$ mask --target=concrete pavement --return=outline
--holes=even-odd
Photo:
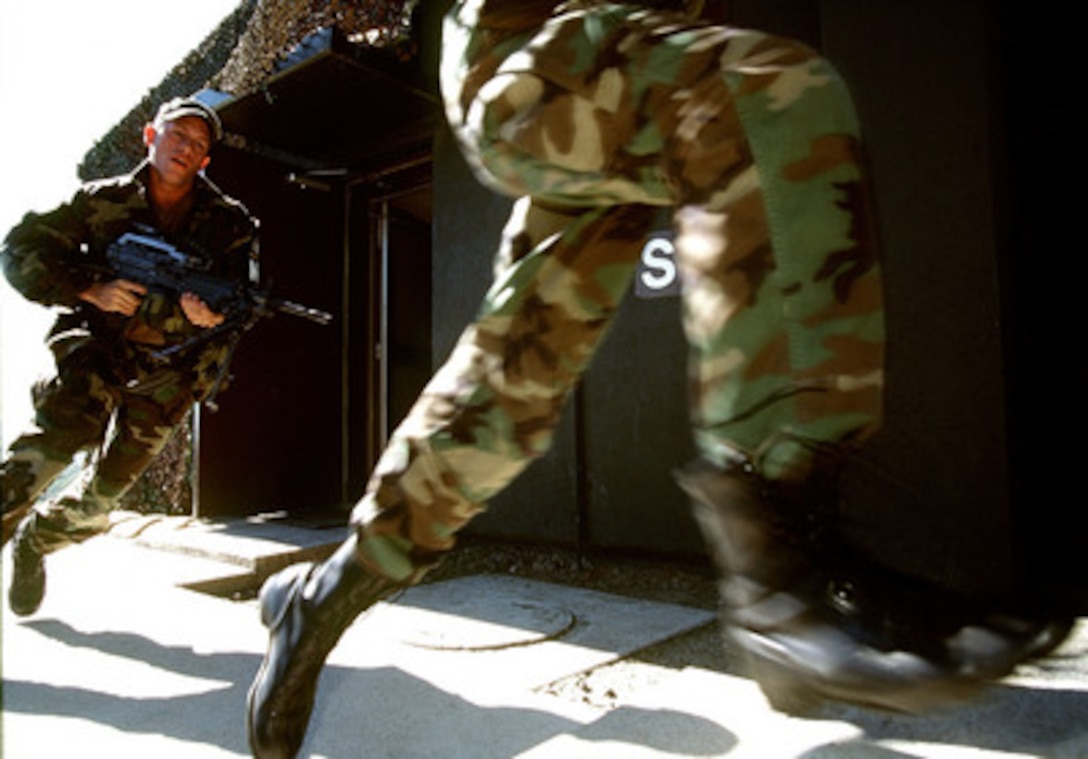
[[[706,611],[505,576],[483,575],[420,586],[374,608],[349,629],[325,669],[304,756],[343,759],[366,756],[394,759],[632,759],[647,757],[871,758],[1088,757],[1088,626],[1084,622],[1054,657],[1020,671],[981,701],[944,714],[911,718],[837,706],[804,720],[770,711],[756,686],[748,679],[695,667],[663,668],[637,662],[630,654],[714,621]],[[49,557],[49,589],[41,611],[25,620],[3,612],[3,752],[5,759],[53,758],[81,751],[109,757],[248,757],[243,722],[244,696],[262,657],[266,638],[250,594],[229,598],[279,566],[325,553],[344,536],[341,528],[313,528],[247,521],[212,523],[174,519],[159,521],[123,515],[112,533]],[[629,687],[610,705],[591,704],[550,686],[579,672],[604,672],[623,666]],[[3,554],[5,576],[10,568],[9,548]]]

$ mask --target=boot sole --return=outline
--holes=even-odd
[[[957,706],[980,695],[985,683],[951,674],[904,679],[896,683],[874,682],[867,686],[857,683],[838,682],[831,677],[810,671],[793,660],[778,643],[762,635],[745,631],[735,631],[731,637],[742,649],[752,677],[757,683],[769,703],[775,710],[797,716],[808,715],[830,702],[842,703],[889,712],[914,715],[930,713]]]

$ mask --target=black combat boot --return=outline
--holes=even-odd
[[[256,759],[287,759],[295,757],[304,739],[314,702],[318,678],[328,655],[355,618],[363,611],[402,586],[370,573],[357,560],[357,542],[353,535],[326,561],[317,565],[301,564],[290,567],[270,577],[260,591],[259,601],[262,622],[269,630],[269,649],[248,695],[247,724],[250,747]]]
[[[978,692],[978,679],[965,676],[947,659],[943,648],[935,646],[931,656],[905,646],[891,632],[883,618],[873,621],[839,608],[827,594],[831,578],[814,558],[803,533],[810,528],[803,522],[807,487],[772,483],[745,469],[726,471],[698,461],[677,475],[681,486],[693,500],[694,513],[719,570],[723,628],[727,637],[748,658],[752,674],[773,707],[786,712],[805,712],[826,699],[901,712],[918,713],[957,703]],[[812,492],[807,494],[814,502],[826,494]]]
[[[12,549],[13,565],[12,577],[8,596],[10,609],[18,616],[28,616],[34,614],[39,608],[44,597],[46,580],[43,549],[35,531],[36,512],[32,512],[29,516],[22,520],[14,532]]]
[[[845,546],[841,546],[834,557],[829,557],[825,564],[830,574],[826,597],[843,619],[882,629],[884,637],[899,641],[906,647],[938,660],[964,677],[987,681],[1003,678],[1024,662],[1044,657],[1063,643],[1070,633],[1077,619],[1067,611],[1014,594],[1007,597],[969,596],[881,566]]]

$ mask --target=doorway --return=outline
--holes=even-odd
[[[431,374],[432,294],[432,208],[431,159],[430,154],[396,163],[349,181],[345,189],[348,216],[345,282],[349,284],[346,309],[349,319],[342,392],[348,401],[341,423],[345,475],[343,497],[346,503],[354,503],[362,494],[372,469],[392,431],[405,416]]]

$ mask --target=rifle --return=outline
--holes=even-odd
[[[188,255],[155,235],[129,232],[124,234],[106,247],[106,258],[109,274],[115,278],[138,282],[152,291],[166,292],[176,296],[189,292],[197,296],[213,310],[226,316],[225,321],[183,342],[152,353],[152,357],[165,362],[174,356],[225,333],[231,334],[227,356],[222,364],[210,395],[204,402],[212,411],[216,410],[215,398],[241,336],[263,318],[268,318],[279,312],[303,318],[325,326],[333,319],[331,314],[272,296],[249,285],[215,276],[206,271],[210,264],[200,257]]]

